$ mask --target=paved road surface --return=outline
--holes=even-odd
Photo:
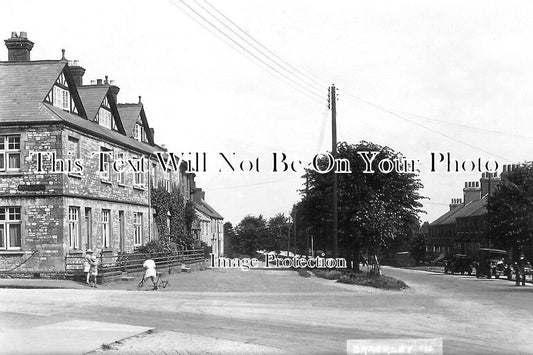
[[[23,334],[30,329],[73,321],[105,323],[154,328],[168,341],[175,333],[178,353],[202,353],[222,351],[218,344],[237,344],[253,346],[248,353],[346,353],[346,339],[377,339],[406,338],[444,338],[444,354],[533,354],[533,287],[517,288],[510,282],[503,280],[479,280],[474,277],[456,276],[386,268],[385,273],[406,281],[411,287],[408,291],[393,292],[340,284],[317,278],[301,278],[293,271],[233,270],[210,270],[189,274],[170,275],[171,288],[160,292],[134,292],[135,282],[91,289],[64,290],[0,289],[0,336],[12,332]],[[150,335],[144,335],[142,343],[155,353],[162,344],[150,340]],[[33,331],[34,338],[27,339],[30,345],[37,347],[40,341]],[[59,336],[69,340],[69,330],[62,330]],[[96,339],[97,343],[105,343],[107,339]]]

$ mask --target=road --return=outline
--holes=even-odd
[[[384,268],[385,274],[404,280],[411,287],[405,291],[385,291],[350,285],[344,285],[317,278],[301,278],[294,271],[234,270],[208,270],[191,274],[168,275],[172,287],[161,292],[134,292],[135,282],[115,284],[94,289],[0,289],[0,335],[23,334],[32,329],[40,329],[74,321],[95,322],[154,328],[168,339],[173,334],[195,336],[181,352],[195,354],[218,350],[217,343],[257,345],[257,353],[271,352],[324,354],[333,353],[346,353],[346,339],[387,339],[410,338],[443,338],[445,354],[533,354],[533,286],[517,287],[505,280],[482,280],[467,276],[438,274],[411,270]],[[157,352],[158,341],[150,342],[150,335],[146,335],[142,342],[150,346],[150,351]],[[28,344],[40,344],[39,332],[33,332]],[[76,341],[74,333],[63,330],[64,341]],[[103,337],[99,344],[107,342]]]

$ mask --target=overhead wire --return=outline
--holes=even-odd
[[[301,83],[311,86],[309,81],[321,86],[324,82],[315,79],[296,68],[268,48],[207,1],[207,0],[202,1],[243,34],[239,34],[213,13],[200,4],[195,0],[191,0],[208,14],[239,38],[265,58],[265,60],[260,57],[244,46],[227,33],[214,24],[202,15],[183,0],[178,0],[198,17],[240,48],[240,50],[226,40],[223,41],[242,54],[246,53],[248,58],[261,68],[278,79],[290,85],[309,98],[322,105],[322,96],[313,90],[318,90],[317,85],[311,85],[312,90]],[[461,144],[503,160],[508,161],[512,160],[451,136],[440,131],[421,124],[409,118],[405,117],[406,115],[422,119],[479,131],[491,134],[506,134],[506,133],[460,124],[455,124],[449,121],[439,120],[411,113],[404,112],[376,104],[368,100],[344,90],[338,89],[343,93],[381,111],[410,123],[414,125]],[[168,0],[174,5],[187,15],[212,33],[216,34],[208,27],[203,24],[172,0]],[[254,45],[244,38],[244,35],[258,45]],[[275,68],[264,60],[272,62],[276,66]],[[251,59],[249,56],[260,62],[262,65]],[[219,39],[223,39],[220,35],[216,35]],[[265,50],[260,50],[257,46],[259,46]],[[519,136],[523,138],[530,138],[525,136]],[[277,69],[276,67],[280,68],[283,72]],[[274,75],[272,71],[278,75]],[[308,81],[304,80],[305,77]]]
[[[273,56],[278,59],[283,63],[310,81],[316,84],[322,87],[329,85],[327,83],[311,76],[301,71],[297,68],[286,61],[281,57],[257,40],[246,31],[216,8],[206,0],[203,0],[204,2],[219,14],[226,20],[254,42]]]
[[[389,109],[379,105],[373,103],[365,99],[359,97],[355,95],[343,90],[339,90],[347,95],[357,99],[377,109],[408,122],[419,127],[432,132],[438,135],[442,136],[458,143],[469,147],[474,149],[485,153],[497,158],[510,162],[512,161],[511,159],[504,157],[486,150],[482,148],[472,144],[466,142],[444,133],[435,129],[428,127],[403,116]]]
[[[302,85],[289,77],[285,73],[281,72],[244,46],[218,27],[193,8],[183,0],[178,0],[181,4],[185,5],[188,9],[210,26],[237,46],[251,56],[275,73],[287,80],[290,85],[300,91],[304,90],[308,97],[313,98],[317,103],[324,104],[323,97],[316,92]],[[190,18],[196,22],[201,23],[184,9],[172,0],[168,1],[179,9]],[[231,47],[237,50],[232,44]],[[223,41],[227,44],[230,44],[226,41]],[[266,69],[264,67],[260,66],[262,69]],[[204,28],[208,28],[202,24]],[[257,61],[253,63],[257,65]]]
[[[211,12],[203,6],[196,0],[191,0],[207,13],[211,16],[218,22],[255,50],[265,57],[266,59],[270,61],[280,69],[284,71],[295,79],[300,80],[303,84],[308,85],[310,89],[316,90],[320,93],[323,89],[323,87],[318,86],[315,84],[311,84],[304,80],[294,73],[294,70],[290,70],[286,67],[275,60],[268,54],[264,52],[261,48],[259,48],[244,37],[238,32],[233,29]]]

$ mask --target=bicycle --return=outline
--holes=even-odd
[[[155,285],[150,281],[146,280],[145,281],[144,274],[142,279],[137,286],[137,290],[139,291],[143,289],[150,290],[155,290],[163,288],[163,289],[170,285],[168,281],[161,278],[161,273],[157,272],[157,276],[155,281]]]

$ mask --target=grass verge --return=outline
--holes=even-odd
[[[310,271],[318,277],[330,280],[336,280],[341,283],[371,287],[388,290],[400,290],[407,289],[408,285],[401,280],[396,279],[392,277],[381,275],[374,275],[364,272],[355,272],[351,270],[342,271],[340,270],[332,270],[314,269]],[[311,277],[308,269],[297,269],[298,274],[303,277]]]

